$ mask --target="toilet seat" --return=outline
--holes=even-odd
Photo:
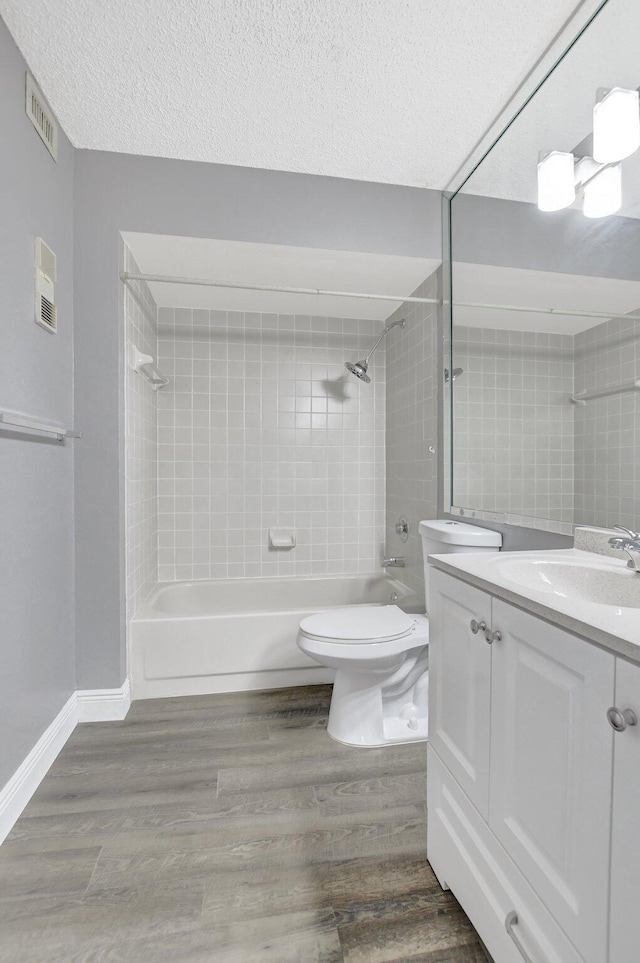
[[[305,637],[330,644],[352,645],[390,642],[409,636],[416,629],[416,620],[395,605],[386,606],[351,606],[347,608],[334,609],[314,614],[303,619],[300,624],[300,631]]]

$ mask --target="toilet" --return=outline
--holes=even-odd
[[[301,621],[297,641],[299,648],[318,663],[336,670],[327,729],[329,735],[338,742],[353,746],[373,747],[427,740],[429,622],[427,615],[406,614],[396,605],[371,605],[332,609],[309,616]],[[420,522],[419,529],[422,540],[426,597],[428,601],[428,573],[427,556],[435,554],[470,552],[498,552],[501,546],[500,533],[456,521],[430,520]]]

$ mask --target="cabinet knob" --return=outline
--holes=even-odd
[[[487,628],[486,622],[482,621],[478,621],[473,618],[470,622],[471,633],[478,634],[478,632],[484,632]]]
[[[502,633],[498,630],[493,632],[488,629],[485,633],[485,640],[488,644],[492,644],[494,642],[498,642],[502,641]]]
[[[637,724],[637,717],[634,711],[630,709],[621,710],[614,706],[607,709],[607,718],[609,723],[614,730],[618,732],[622,732],[629,726],[633,726]]]

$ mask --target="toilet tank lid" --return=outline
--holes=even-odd
[[[502,547],[502,535],[498,532],[461,522],[449,520],[424,520],[419,523],[420,534],[431,538],[436,541],[448,544],[463,545],[471,547]]]

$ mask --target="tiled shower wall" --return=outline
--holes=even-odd
[[[454,382],[453,405],[454,473],[453,500],[456,507],[508,514],[514,522],[527,525],[523,505],[532,517],[552,520],[558,528],[573,521],[574,489],[574,406],[568,401],[573,389],[573,336],[456,326],[454,330],[454,365],[463,369]]]
[[[406,327],[392,329],[387,339],[386,460],[387,464],[386,523],[386,554],[406,557],[406,568],[390,570],[404,583],[420,596],[424,596],[424,581],[422,547],[418,526],[419,520],[437,517],[437,455],[429,449],[437,444],[437,305],[408,303],[401,306],[387,321],[406,318]],[[438,270],[423,282],[412,296],[437,298],[440,274]],[[409,538],[404,544],[395,532],[395,523],[401,515],[406,517],[409,525]]]
[[[380,328],[380,322],[335,318],[161,308],[159,312],[159,364],[171,383],[158,394],[159,580],[177,580],[366,573],[379,571],[384,535],[385,463],[385,356],[382,344],[370,363],[371,385],[362,383],[344,369],[344,360],[363,357]],[[298,544],[292,550],[271,550],[267,538],[269,527],[293,529]]]
[[[636,390],[594,399],[575,407],[575,523],[609,527],[620,523],[637,530],[640,523],[640,449],[638,445],[640,426],[640,393]],[[622,318],[609,321],[580,333],[575,338],[575,391],[613,386],[638,379],[640,375],[640,329],[637,321]]]
[[[126,433],[125,438],[126,518],[126,597],[128,614],[132,615],[157,582],[158,568],[157,511],[157,393],[143,377],[129,366],[129,345],[134,345],[141,351],[155,358],[157,351],[157,306],[146,283],[137,281],[124,284],[125,348],[125,403]],[[124,270],[139,274],[139,268],[129,249],[124,245]]]

